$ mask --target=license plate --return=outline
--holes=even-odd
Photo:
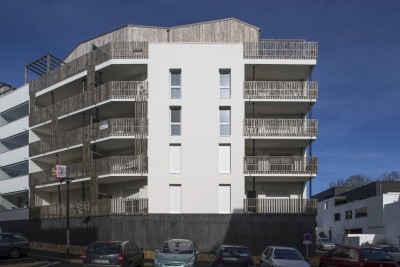
[[[105,264],[109,264],[110,262],[110,260],[100,259],[94,259],[93,262],[96,263]]]

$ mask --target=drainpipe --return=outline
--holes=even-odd
[[[255,179],[254,175],[252,180],[253,190],[253,197],[256,198],[257,198],[255,186]],[[254,120],[255,116],[255,104],[253,101],[252,110],[252,117]],[[255,139],[253,139],[253,149],[252,154],[254,158],[255,155]],[[252,77],[253,83],[255,80],[255,67],[253,64],[253,70]]]
[[[312,194],[312,185],[311,168],[310,170],[309,187],[309,198],[311,198]],[[310,162],[312,159],[312,142],[311,137],[310,135],[309,152]],[[312,118],[312,105],[311,100],[310,98],[309,109],[309,120],[313,119]],[[312,80],[312,69],[310,66],[309,73],[309,77],[308,81]]]

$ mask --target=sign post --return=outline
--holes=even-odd
[[[306,257],[307,261],[309,257],[308,258],[309,254],[308,256],[309,252],[309,245],[313,244],[312,243],[311,238],[312,240],[312,238],[311,234],[307,233],[303,235],[303,244],[307,245],[306,246]]]

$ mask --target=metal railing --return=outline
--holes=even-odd
[[[29,152],[30,156],[33,156],[64,148],[68,148],[76,145],[83,144],[85,138],[88,136],[90,140],[96,140],[108,137],[117,136],[137,136],[141,138],[145,135],[147,136],[148,128],[148,119],[130,118],[117,118],[107,120],[70,131],[56,134],[53,140],[51,137],[31,143],[29,146]]]
[[[306,119],[308,120],[300,119],[244,119],[244,136],[248,136],[250,137],[254,136],[261,137],[303,137],[316,138],[318,129],[318,120],[314,119]]]
[[[100,176],[105,175],[128,175],[147,174],[148,170],[148,157],[143,155],[137,156],[113,156],[99,159],[87,162],[82,162],[66,165],[68,177],[73,179],[90,177],[92,170]],[[58,181],[52,174],[50,169],[46,171],[42,171],[29,174],[30,185],[34,186],[58,182]]]
[[[128,198],[120,199],[101,199],[97,201],[88,201],[74,202],[70,204],[69,212],[70,218],[75,218],[93,216],[128,215],[148,215],[148,198]],[[67,212],[66,204],[58,204],[54,205],[40,206],[30,208],[30,219],[55,219],[66,218],[66,210]]]
[[[29,117],[29,124],[32,126],[52,119],[55,117],[66,115],[93,105],[96,105],[107,100],[118,99],[122,99],[138,101],[147,101],[148,92],[147,81],[112,81],[94,88],[96,90],[89,90],[57,102],[51,105],[39,109],[32,112]]]
[[[318,55],[318,42],[308,42],[300,40],[265,40],[261,40],[257,42],[244,42],[244,59],[291,59],[310,60],[317,59]]]
[[[244,200],[244,213],[247,214],[308,214],[313,215],[317,214],[317,199],[285,199],[281,198],[276,199],[272,199],[264,198],[266,199],[257,198],[248,198]]]
[[[280,174],[287,175],[294,174],[313,175],[317,175],[317,157],[290,156],[244,156],[244,174]]]
[[[254,99],[277,100],[316,100],[318,97],[318,83],[315,81],[245,81],[243,87],[244,85],[244,99]]]
[[[34,93],[73,76],[83,71],[87,70],[88,66],[93,65],[97,65],[112,59],[144,59],[148,58],[148,42],[142,42],[138,41],[136,42],[112,42],[98,48],[59,67],[45,74],[30,82],[30,90]]]

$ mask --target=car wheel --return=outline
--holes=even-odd
[[[18,248],[11,248],[9,252],[9,257],[13,258],[14,259],[21,257],[21,250]]]

